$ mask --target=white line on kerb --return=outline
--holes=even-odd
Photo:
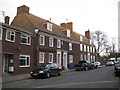
[[[84,82],[74,83],[62,84],[50,85],[49,85],[38,87],[35,88],[49,88],[47,87],[51,88],[50,87],[63,86],[76,85],[84,84],[88,84],[101,83],[109,83],[118,82],[116,81],[97,81],[93,82]]]

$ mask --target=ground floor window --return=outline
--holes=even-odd
[[[39,63],[44,63],[44,52],[39,52]]]
[[[69,55],[69,63],[73,63],[73,55]]]
[[[53,63],[53,53],[49,53],[49,63]]]
[[[28,55],[20,55],[20,67],[29,67],[30,65],[30,56]]]

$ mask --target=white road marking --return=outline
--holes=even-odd
[[[50,85],[43,86],[37,87],[35,88],[47,88],[60,86],[62,87],[63,86],[67,86],[74,85],[87,84],[94,84],[98,83],[96,84],[101,83],[109,83],[118,82],[116,81],[97,81],[93,82],[84,82],[74,83],[62,84]]]

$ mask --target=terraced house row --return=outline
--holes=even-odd
[[[85,31],[85,36],[84,36],[73,31],[73,24],[72,22],[62,23],[58,25],[48,20],[43,19],[30,13],[29,12],[29,7],[28,7],[24,5],[17,8],[17,14],[9,26],[9,18],[7,15],[5,18],[5,23],[0,23],[0,44],[2,48],[0,54],[2,57],[3,69],[3,73],[7,73],[18,74],[27,73],[29,72],[36,67],[37,67],[41,64],[46,63],[57,63],[61,66],[63,66],[66,70],[68,65],[70,62],[73,66],[79,62],[77,61],[84,60],[88,60],[86,61],[91,62],[95,61],[96,57],[95,51],[96,51],[95,47],[90,41],[90,32],[89,30]]]

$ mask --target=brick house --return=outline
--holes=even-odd
[[[77,61],[84,59],[90,61],[88,62],[95,61],[95,47],[94,45],[90,43],[90,32],[89,30],[85,32],[85,36],[79,34],[73,31],[73,23],[71,22],[65,23],[61,23],[61,25],[59,26],[48,20],[46,20],[29,13],[29,7],[28,7],[24,5],[17,8],[17,14],[11,24],[10,26],[9,23],[9,17],[5,17],[5,23],[1,23],[0,26],[0,35],[2,44],[2,48],[3,72],[5,72],[9,73],[10,72],[14,74],[28,73],[29,72],[36,67],[37,67],[41,64],[46,63],[57,63],[61,66],[65,67],[66,70],[69,63],[75,64],[79,62]]]

